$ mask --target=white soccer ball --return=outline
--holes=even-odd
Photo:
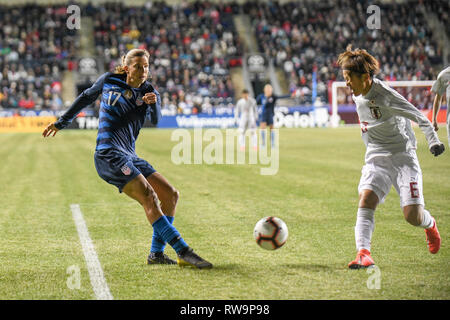
[[[284,221],[279,218],[270,216],[262,219],[257,222],[254,229],[254,237],[258,245],[263,248],[267,250],[276,250],[284,245],[288,237],[288,230],[287,226]]]

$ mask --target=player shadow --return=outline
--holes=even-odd
[[[336,265],[336,267],[328,265],[315,264],[301,263],[289,263],[287,264],[283,264],[282,266],[287,268],[290,269],[299,269],[303,270],[321,272],[325,271],[329,271],[337,269],[339,269]]]

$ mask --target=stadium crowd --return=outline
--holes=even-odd
[[[76,56],[77,50],[75,38],[75,33],[65,27],[67,17],[66,6],[55,6],[45,7],[32,4],[28,4],[24,6],[0,6],[0,108],[47,110],[58,110],[64,107],[61,95],[61,85],[62,73]]]
[[[174,112],[192,113],[207,112],[218,105],[231,104],[234,100],[234,90],[231,82],[230,67],[241,65],[241,57],[245,51],[234,27],[232,17],[238,7],[228,4],[212,4],[208,2],[183,3],[178,6],[170,6],[162,2],[148,3],[142,8],[126,7],[119,3],[109,4],[91,8],[91,13],[95,26],[95,42],[97,55],[105,57],[106,69],[114,69],[123,54],[131,48],[146,48],[150,54],[150,71],[152,81],[163,95],[163,108]]]
[[[300,7],[297,2],[284,3],[251,1],[244,4],[244,12],[251,17],[254,31],[262,52],[274,59],[274,64],[283,69],[288,80],[290,90],[295,91],[300,103],[311,103],[313,72],[317,75],[317,96],[328,104],[330,82],[343,79],[336,65],[336,55],[346,49],[347,44],[352,43],[354,47],[364,48],[380,59],[381,71],[378,77],[385,80],[422,80],[435,79],[439,70],[432,65],[441,64],[442,49],[432,38],[432,33],[418,3],[401,3],[380,4],[382,24],[381,29],[368,29],[367,24],[368,15],[366,10],[372,1],[340,0],[330,0],[315,2],[303,2]],[[429,97],[421,97],[411,92],[403,92],[414,105],[430,107],[431,102]],[[436,0],[434,7],[438,7],[440,2]],[[347,103],[353,103],[349,95]]]
[[[435,79],[439,70],[433,66],[442,64],[442,47],[432,39],[432,32],[421,10],[433,11],[442,23],[448,23],[448,3],[444,1],[380,4],[382,15],[382,29],[368,29],[366,7],[372,3],[368,0],[330,0],[282,3],[251,0],[242,4],[233,3],[185,2],[171,6],[162,1],[148,2],[142,7],[129,7],[120,2],[82,5],[82,14],[92,18],[94,30],[95,55],[104,61],[105,71],[114,69],[123,54],[132,48],[145,48],[151,53],[150,72],[153,82],[162,94],[163,108],[168,113],[190,113],[209,112],[218,107],[230,107],[234,105],[236,93],[233,88],[230,72],[232,67],[241,65],[244,47],[233,23],[233,16],[242,12],[250,16],[253,30],[261,51],[274,60],[275,65],[283,69],[291,92],[295,91],[297,104],[312,104],[313,80],[315,76],[317,98],[325,104],[329,103],[331,82],[342,79],[336,64],[336,57],[350,42],[355,47],[365,48],[380,60],[381,72],[378,77],[385,80],[414,80]],[[79,34],[65,26],[67,17],[66,6],[41,6],[30,4],[24,6],[0,7],[0,108],[57,110],[64,107],[61,95],[62,72],[73,67],[79,53]],[[405,90],[401,91],[416,106],[431,108],[431,95],[423,94],[423,90]],[[348,94],[343,102],[352,103]]]

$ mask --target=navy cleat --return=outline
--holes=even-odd
[[[187,266],[192,266],[196,267],[200,269],[209,269],[213,267],[213,265],[199,256],[194,252],[192,248],[188,247],[184,249],[178,254],[177,260],[178,264],[180,267]]]
[[[170,265],[177,264],[177,262],[175,260],[171,259],[165,254],[162,252],[155,252],[157,253],[151,252],[148,257],[147,259],[147,263],[148,265],[155,264],[163,264]]]

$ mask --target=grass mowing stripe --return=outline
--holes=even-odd
[[[91,239],[80,208],[78,204],[72,204],[71,209],[73,216],[74,221],[76,225],[83,251],[86,261],[89,273],[92,286],[97,299],[102,300],[113,300],[113,296],[111,294],[108,286],[104,277],[103,270],[99,261],[93,244]]]

